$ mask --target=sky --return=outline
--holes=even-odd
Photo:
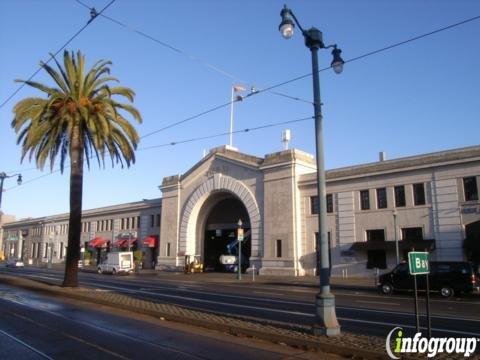
[[[175,0],[115,0],[103,14],[126,26],[98,16],[66,48],[84,53],[89,67],[101,59],[112,60],[111,74],[136,92],[134,104],[142,113],[143,123],[135,127],[142,138],[136,153],[136,163],[129,168],[113,167],[107,160],[104,168],[93,162],[84,174],[83,210],[161,197],[160,185],[164,177],[184,173],[202,158],[204,151],[229,143],[228,135],[176,145],[154,146],[229,132],[230,106],[226,106],[162,131],[158,130],[229,102],[232,85],[241,84],[248,89],[252,86],[262,89],[311,73],[311,56],[298,29],[290,40],[283,39],[278,31],[281,10],[285,1]],[[385,151],[389,159],[469,146],[478,145],[480,130],[480,18],[450,29],[347,64],[339,76],[329,69],[320,73],[326,170],[377,161],[379,151]],[[328,0],[292,0],[287,3],[305,29],[314,26],[322,30],[325,44],[337,44],[346,60],[480,15],[480,2],[473,0]],[[89,21],[90,11],[76,0],[0,0],[0,104],[10,97],[20,86],[14,79],[28,79],[39,67],[39,62],[47,60]],[[11,126],[13,105],[27,97],[41,95],[38,91],[24,87],[0,108],[0,171],[12,175],[21,172],[24,184],[17,186],[15,177],[5,179],[1,210],[20,219],[69,212],[69,169],[61,174],[56,163],[52,172],[48,166],[41,171],[27,158],[21,163],[21,149]],[[239,130],[312,117],[312,76],[301,79],[248,98],[234,105],[234,129]],[[243,152],[260,157],[282,150],[281,131],[290,128],[292,135],[291,147],[315,154],[314,120],[307,120],[233,135],[233,145]],[[100,12],[112,0],[80,0]],[[319,50],[320,68],[329,67],[332,58],[329,50]],[[33,79],[52,86],[52,80],[41,70]],[[137,34],[141,32],[156,40]]]

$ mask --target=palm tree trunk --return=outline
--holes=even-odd
[[[78,287],[78,264],[80,257],[81,218],[82,214],[83,178],[83,146],[81,132],[79,125],[76,125],[72,130],[71,138],[70,157],[71,162],[70,181],[70,211],[68,237],[68,246],[66,256],[65,272],[63,284],[64,287]]]

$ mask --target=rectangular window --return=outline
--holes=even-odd
[[[319,207],[318,196],[311,196],[310,198],[311,210],[311,214],[318,214],[319,212]]]
[[[370,208],[369,194],[369,190],[361,190],[360,193],[360,200],[361,210],[369,210]]]
[[[140,216],[138,216],[137,219],[137,223],[136,226],[137,224],[136,228],[140,228]]]
[[[478,193],[476,177],[467,177],[463,179],[464,193],[465,197],[465,201],[473,201],[478,200]]]
[[[326,209],[327,213],[333,213],[333,195],[331,194],[327,194],[326,197]]]
[[[402,185],[398,186],[396,186],[394,187],[395,197],[395,206],[398,207],[404,207],[406,206],[405,193],[405,187]]]
[[[424,184],[422,183],[416,183],[418,184],[413,184],[413,189],[414,205],[425,205],[426,201],[425,200],[425,191]]]
[[[387,208],[387,199],[386,188],[378,188],[376,189],[377,201],[377,208],[379,209],[383,209]]]
[[[156,214],[156,226],[159,227],[160,225],[160,214]]]
[[[318,214],[319,212],[319,207],[318,196],[311,196],[310,198],[311,214]],[[333,195],[331,194],[326,194],[326,209],[327,213],[333,213]]]
[[[373,230],[366,230],[367,240],[367,241],[372,242],[378,242],[385,241],[385,234],[383,229],[375,229]]]
[[[150,217],[150,227],[154,227],[155,225],[155,221],[154,223],[155,219],[155,215],[152,214]]]
[[[171,243],[167,243],[166,254],[167,257],[169,257],[171,253]]]
[[[47,258],[48,254],[48,248],[47,244],[45,244],[44,251],[44,258]]]
[[[413,227],[409,228],[402,228],[402,240],[423,240],[423,229],[420,227]]]
[[[277,258],[281,258],[282,256],[282,241],[281,239],[277,239],[276,242],[276,256]]]
[[[62,241],[60,244],[60,259],[63,259],[64,255],[64,244]]]

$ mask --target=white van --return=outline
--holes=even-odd
[[[100,274],[107,272],[114,274],[121,273],[130,273],[134,271],[133,252],[109,252],[106,257],[97,267],[97,272]]]

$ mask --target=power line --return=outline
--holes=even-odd
[[[193,142],[224,136],[229,134],[231,132],[225,132],[221,133],[192,138],[183,140],[173,141],[167,143],[156,145],[146,147],[137,149],[137,151],[141,151],[164,147]],[[249,128],[233,131],[233,133],[247,133],[278,126],[282,125],[295,123],[302,122],[308,120],[313,119],[313,116],[309,116],[307,117],[291,120],[280,122],[276,122],[255,127]],[[3,191],[8,191],[19,187],[29,183],[34,182],[40,179],[54,174],[60,172],[60,169],[56,169],[56,170],[22,182],[22,185],[18,185],[7,188]],[[64,169],[68,169],[70,167],[70,163],[64,166]],[[89,158],[92,159],[93,155]]]
[[[400,42],[372,51],[363,54],[346,60],[345,63],[351,63],[359,60],[400,46],[438,33],[476,20],[480,19],[480,15],[479,15],[438,29]],[[271,92],[271,90],[303,79],[312,76],[312,73],[308,73],[276,84],[262,89],[258,89],[241,98],[244,99],[267,91]],[[228,103],[217,106],[211,109],[172,124],[160,129],[147,134],[143,137],[149,136],[180,124],[199,117],[203,115],[230,105],[232,101],[228,102]],[[319,72],[327,71],[332,66],[328,66],[319,70]],[[236,99],[232,102],[240,101]]]
[[[230,131],[221,133],[199,137],[176,141],[174,141],[162,144],[139,148],[138,151],[148,150],[156,148],[171,146],[208,139],[224,136],[230,134]],[[280,122],[273,123],[260,126],[233,131],[233,133],[246,133],[255,131],[267,128],[304,121],[308,120],[313,119],[313,115],[308,117],[298,119]]]
[[[120,21],[106,15],[100,15],[106,19],[126,29],[150,40],[173,51],[201,64],[229,78],[234,81],[242,83],[246,83],[245,81],[221,68],[197,57],[188,53],[187,52],[156,38],[153,36],[141,31],[134,28]],[[288,98],[292,100],[299,101],[307,103],[312,104],[312,101],[309,101],[277,92],[271,92],[272,94],[283,97]],[[93,9],[83,2],[79,0],[75,0],[75,1],[91,11]],[[252,87],[254,85],[248,84]]]
[[[82,32],[95,20],[98,15],[102,15],[103,12],[115,2],[115,0],[111,0],[99,13],[92,14],[92,16],[89,21],[74,34],[65,44],[56,51],[53,55],[51,54],[48,60],[43,64],[48,64],[55,56],[67,46]],[[5,100],[0,104],[0,109],[10,101],[26,84],[26,82],[22,82],[22,84]],[[43,68],[43,66],[41,66],[25,81],[31,81]]]
[[[345,63],[349,63],[395,48],[420,39],[466,24],[480,19],[480,15],[479,15],[461,21],[432,31],[418,36],[413,37],[373,51],[368,52],[346,60]],[[230,105],[232,101],[216,106],[210,109],[184,119],[176,122],[154,131],[140,137],[143,138],[150,136],[154,134],[168,129],[210,113]],[[311,76],[312,72],[304,75],[281,82],[263,89],[260,89],[253,91],[241,99],[246,98],[292,83]],[[320,73],[331,68],[330,66],[319,70]],[[110,4],[101,11],[104,11],[111,3]],[[240,101],[236,99],[232,102]],[[222,134],[227,136],[228,133]]]

